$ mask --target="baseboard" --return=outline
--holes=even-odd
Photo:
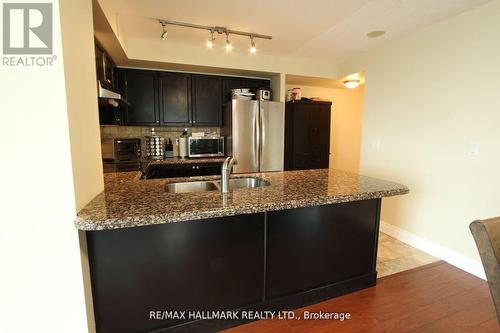
[[[486,279],[483,267],[480,261],[477,261],[467,257],[455,251],[430,241],[391,224],[381,221],[380,224],[380,231],[418,249],[444,261],[484,280]]]

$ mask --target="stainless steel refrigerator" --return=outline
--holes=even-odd
[[[243,100],[235,99],[226,104],[224,108],[224,126],[221,130],[221,135],[225,136],[226,148],[225,152],[227,156],[232,156],[237,159],[237,164],[233,168],[233,173],[267,172],[272,171],[282,171],[284,162],[284,104],[280,102],[252,100]]]

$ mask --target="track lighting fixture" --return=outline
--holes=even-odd
[[[225,50],[228,52],[232,50],[232,45],[230,41],[229,40],[229,33],[226,32],[226,41]]]
[[[250,52],[250,53],[255,54],[257,51],[253,36],[250,36],[251,43]]]
[[[211,36],[209,40],[207,40],[206,44],[207,48],[213,48],[215,39],[214,36],[214,31],[212,30],[210,31],[211,35]]]
[[[166,39],[168,32],[168,30],[166,28],[166,24],[164,23],[162,23],[162,30],[161,39],[164,40]]]
[[[232,51],[233,46],[229,39],[229,34],[241,36],[245,36],[250,38],[251,46],[249,50],[252,54],[258,53],[254,39],[257,38],[272,40],[272,36],[266,35],[250,32],[231,30],[225,27],[217,26],[209,26],[190,23],[167,20],[159,19],[158,21],[162,26],[162,31],[161,37],[163,40],[166,39],[168,32],[165,25],[172,25],[196,29],[207,30],[211,33],[210,38],[206,42],[207,48],[213,48],[215,39],[214,33],[225,34],[226,36],[225,50],[228,52]]]

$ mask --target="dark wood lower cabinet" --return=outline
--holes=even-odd
[[[184,223],[176,223],[107,231],[87,232],[95,315],[97,332],[148,332],[156,329],[175,326],[187,321],[182,319],[162,320],[150,320],[150,311],[229,310],[262,302],[264,243],[264,214],[255,214],[220,218],[216,221],[206,220]]]
[[[150,311],[287,310],[307,305],[374,285],[376,281],[376,256],[381,198],[363,201],[185,222],[112,230],[87,232],[87,239],[97,333],[132,332],[203,332],[219,330],[250,321],[246,319],[232,320],[206,320],[180,319],[156,320],[150,319]]]
[[[208,163],[198,163],[164,164],[151,164],[145,168],[143,178],[147,179],[166,178],[186,177],[203,176],[216,175],[220,175],[221,172],[222,162],[212,162]]]
[[[375,200],[363,201],[278,211],[267,213],[267,263],[266,292],[267,298],[275,298],[305,291],[374,272],[375,268],[374,254],[376,250],[377,231],[378,225],[376,219],[379,203]]]

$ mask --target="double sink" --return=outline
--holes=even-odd
[[[221,186],[221,180],[215,181],[203,181],[183,182],[169,183],[165,185],[165,191],[169,193],[180,193],[203,192],[219,190],[220,192]],[[229,190],[244,188],[254,188],[266,186],[270,184],[268,181],[261,178],[255,177],[244,177],[240,178],[229,178]]]

